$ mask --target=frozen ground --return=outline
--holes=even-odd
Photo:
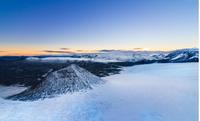
[[[104,78],[108,80],[106,83],[86,92],[82,92],[63,95],[55,98],[42,100],[31,102],[10,101],[0,98],[0,121],[198,121],[198,63],[182,63],[180,64],[157,64],[141,65],[125,68],[124,69],[121,74],[111,76]],[[12,88],[18,91],[23,90],[22,88],[10,87],[0,87],[0,96],[3,97],[14,93]]]

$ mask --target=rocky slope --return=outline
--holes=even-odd
[[[33,86],[19,94],[12,96],[8,97],[8,99],[19,100],[32,100],[43,99],[49,97],[53,97],[60,94],[69,93],[75,92],[88,89],[91,89],[97,84],[105,83],[103,82],[105,81],[84,69],[74,64],[71,65],[65,68],[61,69],[57,71],[52,72],[48,74],[45,80],[38,84]]]

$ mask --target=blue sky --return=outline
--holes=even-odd
[[[198,39],[198,0],[0,0],[0,51],[4,51],[10,54],[14,52],[21,53],[25,51],[34,53],[43,50],[58,50],[61,48],[70,48],[76,50],[116,49],[122,49],[145,48],[156,50],[164,50],[191,47],[197,47]]]

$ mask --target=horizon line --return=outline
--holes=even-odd
[[[36,51],[24,54],[19,52],[20,53],[14,52],[16,53],[5,54],[1,54],[1,52],[4,53],[9,52],[7,51],[0,51],[0,56],[0,57],[7,56],[22,56],[20,57],[27,56],[60,56],[58,55],[63,56],[69,54],[87,54],[92,53],[90,54],[95,53],[103,53],[111,51],[143,51],[156,52],[154,51],[166,52],[178,50],[185,49],[199,49],[199,47],[185,47],[187,48],[183,48],[169,49],[162,49],[164,50],[154,49],[141,48],[125,49],[106,49],[90,50],[75,50],[71,51],[61,50],[44,50]]]

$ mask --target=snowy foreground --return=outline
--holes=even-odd
[[[182,63],[180,64],[158,64],[140,65],[126,68],[119,74],[104,78],[108,81],[104,85],[100,85],[93,89],[86,92],[80,92],[71,94],[67,94],[54,98],[30,102],[4,100],[3,97],[9,96],[15,93],[13,90],[17,93],[24,90],[22,87],[6,87],[0,86],[0,121],[198,121],[198,63]]]

